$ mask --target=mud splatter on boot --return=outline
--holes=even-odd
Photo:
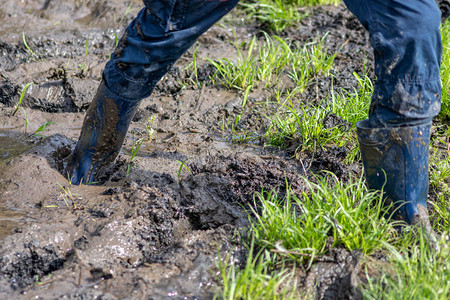
[[[71,183],[77,185],[81,183],[91,183],[96,181],[96,177],[101,169],[114,161],[118,154],[125,138],[129,125],[134,114],[139,105],[139,101],[132,101],[118,97],[109,90],[104,82],[102,82],[86,114],[80,137],[67,168],[66,173]]]

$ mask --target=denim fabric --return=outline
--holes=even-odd
[[[440,111],[441,88],[439,74],[440,60],[442,49],[439,27],[440,23],[440,12],[434,0],[344,0],[347,6],[351,10],[370,33],[371,44],[374,48],[376,81],[369,114],[369,122],[372,127],[406,126],[429,123]],[[107,65],[104,71],[103,78],[111,91],[122,98],[137,101],[150,95],[155,85],[181,55],[194,43],[197,38],[235,6],[239,0],[143,0],[146,6],[130,24]]]
[[[439,29],[441,12],[434,0],[344,0],[346,5],[370,33],[370,41],[374,50],[376,82],[369,112],[369,122],[372,127],[390,127],[415,125],[428,123],[440,112],[441,86],[439,72],[442,47],[441,38]]]
[[[137,101],[149,96],[156,84],[182,54],[190,48],[197,38],[233,8],[239,0],[144,0],[145,8],[140,11],[135,19],[131,22],[106,66],[103,75],[104,80],[110,90],[118,96],[127,99]]]

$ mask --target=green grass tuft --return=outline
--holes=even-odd
[[[326,101],[327,109],[332,113],[353,124],[357,122],[368,118],[368,112],[373,91],[373,84],[369,77],[365,75],[361,78],[357,73],[353,73],[358,83],[358,88],[352,91],[342,90],[337,92],[332,89],[330,98]]]
[[[244,14],[249,18],[255,19],[260,23],[264,24],[270,29],[276,32],[283,32],[286,28],[297,25],[301,20],[309,15],[308,13],[301,9],[301,7],[310,6],[327,5],[332,4],[337,5],[342,1],[336,0],[271,0],[247,1],[240,2],[240,6]]]
[[[252,209],[252,233],[258,245],[268,249],[273,249],[278,247],[299,253],[298,260],[303,263],[312,263],[316,257],[326,253],[326,245],[329,237],[333,237],[333,246],[343,246],[350,251],[360,249],[365,255],[370,254],[379,249],[383,249],[386,242],[393,242],[396,237],[396,232],[393,227],[394,223],[387,220],[386,211],[382,206],[381,192],[368,191],[363,182],[363,178],[353,178],[347,183],[338,180],[334,174],[317,177],[318,184],[304,179],[308,189],[298,196],[288,190],[286,196],[280,199],[276,192],[256,193],[255,204],[259,209]]]
[[[237,42],[233,43],[237,52],[238,59],[234,62],[224,58],[220,59],[216,61],[208,59],[210,63],[214,65],[217,70],[212,79],[221,83],[228,88],[232,88],[244,91],[250,88],[251,89],[259,83],[264,82],[264,87],[277,86],[279,77],[284,72],[288,73],[289,77],[295,82],[300,89],[304,89],[312,80],[318,76],[329,76],[330,72],[334,65],[334,59],[337,54],[329,55],[327,49],[324,45],[325,38],[321,38],[302,46],[295,44],[291,44],[276,35],[271,37],[266,34],[264,41],[258,43],[255,37],[251,41]]]
[[[450,120],[450,19],[447,19],[445,23],[441,25],[441,30],[443,49],[443,53],[441,63],[441,71],[442,95],[442,102],[441,111],[440,115],[442,119]]]
[[[380,267],[381,274],[373,277],[367,275],[368,279],[368,283],[363,286],[362,292],[365,299],[384,299],[388,300],[411,299],[450,299],[450,250],[448,236],[443,238],[440,242],[438,251],[434,251],[427,247],[426,239],[423,234],[419,233],[417,238],[418,244],[407,252],[390,247],[390,263]]]
[[[288,145],[290,141],[297,140],[299,145],[297,151],[311,151],[315,153],[320,147],[330,144],[336,144],[341,145],[347,133],[345,128],[339,126],[328,128],[325,125],[325,119],[329,111],[320,106],[313,106],[306,109],[302,103],[296,104],[292,92],[285,100],[286,103],[282,105],[282,109],[277,113],[269,117],[270,124],[265,134],[266,145],[278,147],[282,148]]]
[[[288,27],[296,25],[304,18],[309,15],[307,13],[299,11],[298,7],[283,0],[262,0],[254,3],[244,2],[240,4],[245,15],[249,18],[254,18],[260,23],[266,24],[270,29],[276,32],[282,32]]]
[[[288,272],[288,270],[274,270],[271,264],[273,254],[267,251],[261,251],[254,256],[254,241],[252,241],[250,247],[247,259],[245,265],[241,268],[237,266],[230,256],[223,259],[219,257],[217,262],[217,266],[220,276],[222,289],[216,298],[225,300],[244,299],[300,299],[296,291],[296,285],[292,281],[293,272]]]

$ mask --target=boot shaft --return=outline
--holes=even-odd
[[[386,201],[393,202],[398,216],[410,224],[413,222],[414,216],[418,214],[417,205],[421,205],[426,208],[426,203],[428,192],[428,153],[431,124],[419,125],[407,127],[396,127],[370,128],[367,119],[356,124],[358,137],[365,173],[367,183],[370,189],[383,190]]]

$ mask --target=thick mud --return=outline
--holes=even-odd
[[[217,289],[216,260],[229,254],[238,262],[246,260],[246,251],[241,237],[245,237],[249,220],[246,209],[253,205],[253,192],[276,188],[283,191],[287,182],[295,191],[303,189],[299,177],[327,170],[344,179],[361,171],[361,164],[349,165],[343,164],[348,148],[324,148],[314,155],[305,152],[298,160],[293,154],[296,144],[285,150],[264,148],[260,139],[243,142],[224,127],[228,119],[233,120],[241,113],[242,94],[211,83],[209,77],[215,70],[204,58],[234,58],[232,40],[260,36],[264,27],[235,12],[200,38],[197,44],[199,61],[198,79],[202,87],[183,84],[193,78],[186,69],[193,56],[193,49],[188,51],[158,85],[151,97],[143,101],[134,119],[120,156],[105,172],[100,185],[71,186],[63,173],[67,159],[78,137],[85,111],[98,86],[104,65],[126,26],[141,7],[141,1],[18,1],[0,0],[0,193],[0,298],[31,299],[212,299]],[[333,76],[319,79],[308,87],[304,95],[304,103],[321,101],[332,86],[350,89],[357,85],[353,72],[362,74],[365,67],[371,72],[371,58],[367,35],[357,21],[343,6],[308,9],[310,15],[296,27],[283,33],[283,37],[303,43],[324,35],[331,53],[339,50]],[[326,258],[320,259],[308,270],[298,269],[298,285],[316,299],[347,299],[360,297],[357,289],[360,275],[361,254],[331,247]],[[272,96],[267,89],[257,88],[250,93],[248,105],[237,128],[258,134],[266,130],[271,107],[257,105]],[[152,116],[155,120],[151,127],[155,130],[153,141],[144,143],[128,171],[133,138],[145,135],[147,119]],[[331,114],[326,120],[326,126],[350,126]],[[14,107],[21,98],[22,90],[26,83],[32,83],[24,94],[20,109],[13,115]],[[32,134],[46,122],[51,122],[39,136]]]

